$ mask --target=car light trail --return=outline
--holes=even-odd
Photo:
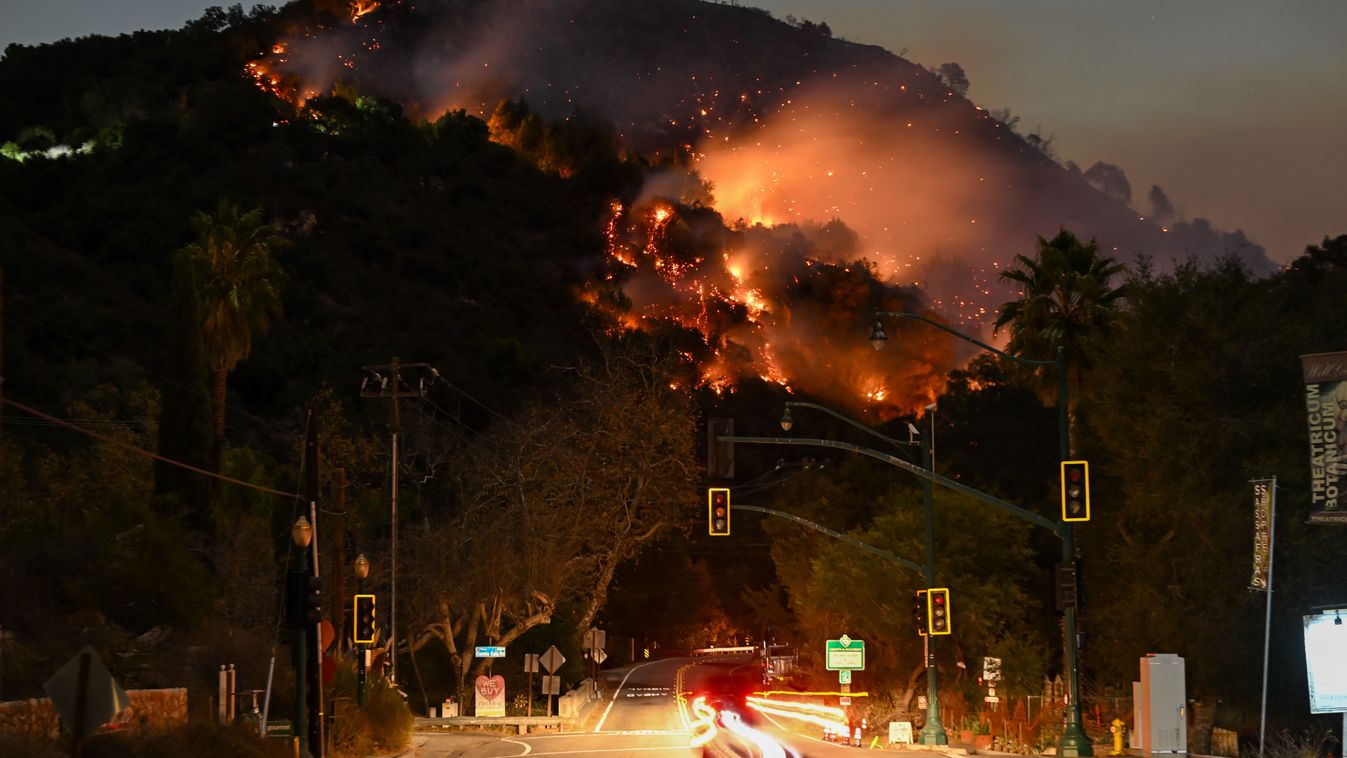
[[[740,719],[739,715],[731,711],[721,711],[721,722],[727,730],[755,746],[764,758],[786,758],[786,753],[780,744],[770,737],[745,723]]]
[[[690,747],[699,747],[714,739],[718,731],[715,723],[716,711],[705,702],[705,696],[695,698],[691,705],[691,710],[696,719],[691,722],[690,727],[692,734],[690,741]]]
[[[764,699],[766,698],[749,697],[745,700],[749,707],[763,713],[810,723],[824,728],[840,731],[849,731],[844,711],[840,708],[809,703]]]

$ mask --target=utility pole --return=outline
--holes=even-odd
[[[324,651],[322,641],[322,621],[320,613],[304,631],[311,646],[309,653],[312,670],[308,672],[309,702],[308,707],[308,752],[316,758],[324,756],[325,740],[322,664]],[[318,559],[319,555],[319,538],[317,501],[319,497],[320,466],[318,441],[319,435],[317,414],[309,407],[308,412],[308,431],[305,442],[305,487],[312,533],[307,562],[309,575],[315,579],[321,576]]]
[[[377,385],[372,387],[370,377],[362,381],[361,397],[391,399],[390,429],[391,433],[391,488],[390,511],[390,608],[389,637],[392,644],[390,652],[390,681],[397,684],[397,573],[398,539],[399,434],[400,426],[398,398],[425,396],[425,384],[423,379],[415,389],[402,389],[401,373],[403,369],[427,369],[436,377],[439,373],[428,363],[402,363],[395,356],[390,364],[366,366],[362,369],[371,373]]]

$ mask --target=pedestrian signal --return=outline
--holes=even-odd
[[[1088,461],[1062,461],[1061,466],[1062,517],[1063,522],[1082,522],[1090,520],[1090,501],[1088,467]]]

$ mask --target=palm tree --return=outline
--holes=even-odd
[[[271,319],[281,313],[281,291],[287,278],[271,254],[290,244],[272,225],[263,223],[260,207],[245,213],[235,204],[222,199],[214,215],[198,212],[191,218],[197,240],[182,248],[175,259],[175,267],[181,267],[198,300],[201,335],[213,380],[212,392],[215,442],[217,451],[223,442],[225,416],[226,380],[230,371],[251,352],[253,334],[266,329]]]
[[[1021,284],[1021,297],[999,306],[993,333],[1008,325],[1011,335],[1006,351],[1026,358],[1049,360],[1055,358],[1059,346],[1066,348],[1073,399],[1079,397],[1084,374],[1089,365],[1091,349],[1110,335],[1117,319],[1119,301],[1127,295],[1127,284],[1110,287],[1110,279],[1125,270],[1121,263],[1101,254],[1096,242],[1083,243],[1072,233],[1063,229],[1053,240],[1037,237],[1038,251],[1034,258],[1022,255],[1015,256],[1015,266],[1001,272],[1001,279]]]

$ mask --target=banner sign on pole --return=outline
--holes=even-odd
[[[1347,406],[1347,352],[1301,355],[1304,382],[1306,386],[1306,409],[1309,434],[1311,471],[1310,492],[1311,504],[1309,523],[1347,525],[1347,513],[1340,488],[1341,479],[1347,472]]]
[[[1250,587],[1256,590],[1265,591],[1269,590],[1269,574],[1271,551],[1271,530],[1272,508],[1275,486],[1275,479],[1253,480],[1254,508],[1254,533],[1253,570]]]

